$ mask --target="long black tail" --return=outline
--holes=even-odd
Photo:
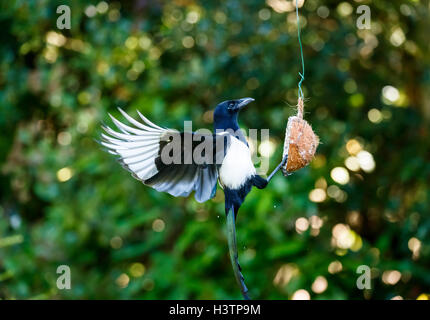
[[[229,250],[230,257],[235,277],[243,296],[245,300],[249,300],[250,298],[248,295],[248,290],[245,284],[245,280],[241,272],[241,268],[238,259],[238,254],[236,238],[235,221],[235,215],[234,210],[232,207],[227,213],[227,230]]]

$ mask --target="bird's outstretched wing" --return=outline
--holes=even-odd
[[[195,190],[195,198],[199,203],[211,199],[215,195],[218,176],[217,168],[222,162],[230,141],[229,135],[221,134],[186,132],[180,132],[176,130],[163,128],[151,122],[138,111],[143,123],[136,120],[119,108],[123,116],[129,121],[132,126],[127,125],[110,116],[120,132],[114,130],[107,126],[102,126],[106,133],[102,135],[101,144],[107,148],[109,152],[119,156],[118,160],[124,168],[131,172],[135,178],[159,191],[166,192],[174,196],[187,196]],[[214,151],[209,155],[208,150]],[[213,148],[203,148],[210,146]]]

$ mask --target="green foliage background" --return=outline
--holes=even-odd
[[[280,161],[286,123],[296,104],[299,60],[295,14],[289,1],[196,1],[192,0],[111,2],[103,3],[83,1],[14,0],[0,3],[0,168],[0,298],[82,299],[240,299],[228,257],[222,190],[214,200],[199,205],[194,199],[175,198],[143,186],[97,145],[101,121],[109,121],[108,112],[120,118],[117,105],[136,117],[135,108],[160,125],[181,129],[185,120],[193,120],[193,126],[211,128],[210,111],[222,100],[251,96],[256,99],[239,117],[244,128],[269,128],[276,150],[271,159],[271,169]],[[265,191],[253,190],[238,215],[238,238],[240,259],[252,298],[286,299],[302,288],[314,299],[390,299],[398,295],[405,299],[426,298],[430,291],[430,152],[430,49],[430,1],[355,1],[307,0],[300,10],[306,70],[306,117],[322,140],[314,163],[285,179],[280,173]],[[345,144],[352,139],[372,155],[377,166],[370,172],[349,170],[349,182],[340,185],[331,177],[332,168],[344,166],[349,154]],[[372,267],[372,290],[356,289],[357,267],[364,264]],[[72,290],[57,290],[57,266],[67,264],[72,270]],[[67,3],[71,9],[71,30],[56,29],[56,7]],[[360,31],[356,26],[358,5],[370,5],[373,29]],[[321,217],[322,228],[296,232],[297,218]],[[332,238],[336,224],[354,244],[340,249]],[[311,288],[318,276],[327,280],[327,289],[318,295]],[[318,187],[323,202],[312,202],[309,195]],[[332,268],[340,263],[343,269],[335,273]],[[384,98],[383,87],[391,89]]]

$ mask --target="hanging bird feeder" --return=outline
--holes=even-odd
[[[298,100],[297,111],[297,115],[289,117],[286,130],[284,146],[283,158],[288,154],[288,160],[282,167],[282,171],[285,176],[287,176],[289,172],[292,172],[302,168],[309,164],[313,158],[319,143],[319,138],[313,131],[311,127],[303,117],[304,102],[301,96]]]

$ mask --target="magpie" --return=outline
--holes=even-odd
[[[252,102],[254,98],[244,98],[222,102],[216,106],[213,116],[214,120],[214,132],[200,131],[183,132],[162,127],[153,123],[138,111],[136,111],[143,122],[139,122],[119,108],[119,110],[132,126],[121,122],[109,114],[118,131],[113,129],[106,125],[101,126],[105,132],[101,136],[101,144],[111,153],[118,156],[118,160],[123,167],[131,173],[133,177],[160,192],[166,192],[176,197],[188,197],[194,190],[194,196],[197,202],[205,202],[215,196],[218,181],[224,192],[225,198],[225,212],[227,219],[228,240],[231,261],[236,279],[245,299],[249,299],[248,293],[238,260],[235,230],[235,220],[239,210],[247,195],[253,187],[264,189],[274,175],[287,161],[286,155],[267,179],[257,174],[251,158],[251,152],[246,139],[238,124],[238,117],[239,111]]]

